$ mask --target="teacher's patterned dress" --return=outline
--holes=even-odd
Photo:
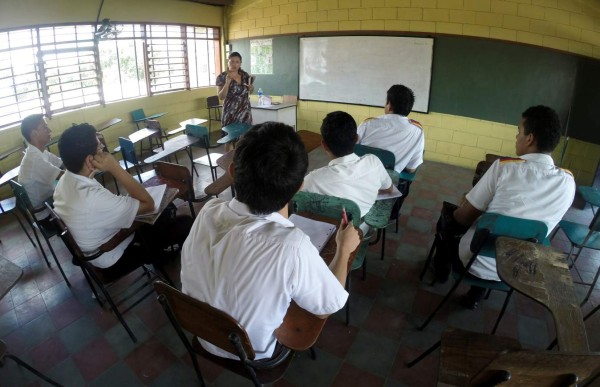
[[[248,89],[244,84],[249,84],[250,80],[250,75],[246,72],[240,69],[239,71],[241,75],[241,85],[232,79],[228,91],[223,103],[222,126],[226,126],[232,123],[238,122],[243,123],[252,124],[252,117]],[[227,73],[227,70],[218,76],[216,82],[217,87],[225,85]]]

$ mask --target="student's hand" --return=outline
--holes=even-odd
[[[97,152],[93,157],[91,161],[93,168],[99,171],[108,171],[108,172],[116,170],[121,168],[118,161],[114,157],[112,154],[105,152]]]
[[[344,256],[348,256],[356,249],[360,242],[360,239],[358,231],[351,222],[344,226],[344,220],[341,220],[336,237],[336,241],[339,252]]]

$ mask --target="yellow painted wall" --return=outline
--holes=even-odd
[[[54,138],[73,123],[87,122],[91,124],[97,124],[111,118],[117,117],[123,119],[122,123],[114,126],[103,132],[111,150],[117,145],[119,136],[127,136],[136,127],[131,121],[130,112],[141,107],[148,114],[163,112],[169,112],[160,119],[162,126],[171,129],[179,127],[179,122],[192,117],[204,118],[209,116],[206,107],[206,97],[217,94],[217,87],[207,87],[188,91],[175,92],[111,103],[104,107],[98,106],[80,109],[76,111],[57,114],[48,122]],[[154,22],[195,24],[209,26],[222,27],[223,15],[223,8],[176,0],[106,0],[100,18],[107,17],[119,21]],[[94,22],[100,0],[61,0],[44,2],[35,0],[0,0],[0,29],[43,24],[82,22]],[[0,130],[0,153],[24,143],[17,125]],[[6,171],[18,165],[22,156],[18,152],[0,163],[0,171]],[[10,191],[6,186],[0,190],[0,197],[8,195]]]
[[[178,0],[105,0],[100,17],[123,22],[155,22],[191,24],[219,27],[223,24],[223,8]],[[50,1],[30,0],[1,0],[0,5],[0,29],[43,24],[51,24],[85,22],[95,22],[101,0],[54,0]]]
[[[600,0],[329,0],[236,0],[228,15],[229,40],[284,34],[358,32],[362,31],[406,34],[423,33],[444,34],[495,39],[550,48],[600,59]],[[471,168],[488,153],[514,155],[514,138],[521,111],[515,113],[514,126],[477,119],[432,112],[428,114],[411,113],[410,117],[419,121],[424,125],[426,138],[425,159]],[[335,110],[346,110],[360,123],[366,118],[383,114],[383,109],[362,106],[306,101],[298,101],[298,128],[318,131],[324,115]],[[568,144],[564,166],[572,170],[579,184],[591,184],[600,158],[600,146],[572,139]],[[554,156],[558,163],[560,146]],[[386,93],[382,89],[382,99]]]
[[[229,39],[237,39],[255,36],[302,33],[307,32],[356,31],[394,31],[418,33],[433,33],[482,37],[524,43],[567,51],[600,59],[600,1],[596,0],[362,0],[237,0],[229,15]]]

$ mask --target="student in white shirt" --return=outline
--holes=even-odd
[[[471,257],[470,245],[479,216],[484,212],[491,212],[514,217],[541,221],[547,224],[550,233],[572,204],[575,192],[575,184],[573,176],[569,171],[556,167],[550,155],[560,140],[560,124],[558,116],[551,108],[544,106],[533,106],[523,112],[518,128],[515,145],[518,158],[503,158],[496,161],[467,195],[464,204],[454,212],[455,221],[470,228],[460,241],[458,252],[461,262],[453,262],[458,266],[465,265]],[[479,255],[468,273],[482,279],[499,281],[494,259]],[[472,287],[463,301],[464,306],[476,308],[484,293],[484,288]]]
[[[337,246],[336,255],[328,268],[308,237],[288,220],[288,203],[301,186],[308,166],[308,159],[301,140],[291,127],[281,123],[267,122],[253,127],[239,141],[229,171],[234,180],[236,197],[229,202],[219,199],[210,200],[200,212],[182,249],[181,270],[182,291],[227,313],[240,322],[248,333],[258,359],[272,357],[277,342],[273,332],[282,322],[291,300],[306,310],[323,318],[345,306],[348,294],[343,287],[346,280],[348,259],[359,243],[358,232],[351,226],[341,226],[336,236]],[[229,357],[233,356],[205,342],[200,342],[206,350],[218,356]]]
[[[405,170],[410,173],[414,172],[419,165],[423,163],[424,141],[423,130],[420,123],[407,117],[411,111],[414,104],[415,97],[411,89],[403,85],[394,85],[387,91],[384,115],[366,120],[358,128],[359,144],[385,149],[394,153],[396,160],[395,169],[399,174]]]
[[[328,165],[311,172],[305,177],[303,191],[316,193],[348,199],[353,201],[360,207],[361,217],[366,215],[373,205],[380,191],[391,192],[393,187],[392,181],[381,161],[375,155],[369,154],[359,157],[353,152],[357,139],[357,130],[355,121],[349,114],[341,111],[329,112],[321,124],[322,145],[331,160]]]
[[[47,150],[46,145],[50,142],[52,130],[48,127],[43,114],[33,114],[22,120],[21,127],[21,132],[28,145],[24,156],[20,165],[18,180],[27,193],[33,207],[35,209],[43,208],[46,200],[51,199],[54,191],[54,183],[64,173],[61,169],[62,163],[61,159]],[[49,215],[48,210],[44,210],[35,214],[37,220],[44,222]]]
[[[154,201],[143,186],[119,165],[118,161],[109,153],[102,151],[103,146],[98,139],[95,128],[87,123],[69,127],[61,136],[58,143],[60,154],[67,170],[59,182],[54,193],[54,209],[68,227],[73,237],[85,255],[91,255],[98,251],[99,247],[110,240],[122,229],[131,228],[136,215],[150,212],[154,207]],[[107,278],[118,278],[145,263],[159,264],[173,255],[163,250],[172,245],[182,245],[189,232],[192,222],[191,216],[170,217],[166,210],[154,225],[144,225],[114,248],[90,262],[99,268]],[[128,193],[128,196],[115,195],[93,178],[98,171],[109,172]]]

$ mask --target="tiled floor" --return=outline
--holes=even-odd
[[[368,276],[364,282],[356,272],[353,277],[351,325],[345,326],[342,312],[330,318],[316,346],[317,360],[311,360],[308,353],[298,353],[279,386],[430,386],[436,383],[438,354],[433,354],[411,370],[403,364],[438,340],[442,331],[450,325],[477,331],[490,331],[502,303],[503,294],[494,294],[475,311],[462,309],[456,302],[450,301],[422,333],[415,328],[440,301],[449,284],[431,287],[417,279],[432,240],[432,234],[442,201],[457,202],[470,187],[473,171],[427,161],[421,168],[403,207],[399,233],[388,230],[385,260],[379,260],[380,246],[373,246],[369,254]],[[17,285],[0,303],[0,337],[7,342],[9,350],[66,386],[189,386],[198,384],[186,352],[155,298],[151,297],[124,316],[140,341],[135,345],[112,314],[97,305],[79,269],[72,266],[68,252],[59,239],[53,238],[52,242],[74,287],[68,289],[55,266],[48,270],[38,250],[34,248],[12,218],[4,215],[0,220],[0,253],[25,269],[23,277]],[[500,326],[498,334],[518,338],[526,347],[543,349],[554,336],[553,324],[544,308],[522,296],[515,295]],[[0,371],[0,386],[26,386],[43,385],[38,379],[9,361]],[[239,377],[203,361],[201,365],[207,382],[215,386],[250,385]],[[600,264],[600,254],[585,252],[579,262],[579,272],[573,275],[589,280]],[[600,352],[600,312],[586,322],[591,349]],[[588,224],[593,214],[589,208],[582,210],[572,208],[566,217]],[[199,167],[198,193],[210,179],[208,169]],[[583,309],[588,310],[600,302],[600,290],[596,289],[591,300]],[[564,249],[567,245],[560,232],[554,244]],[[580,296],[588,289],[578,286]]]

